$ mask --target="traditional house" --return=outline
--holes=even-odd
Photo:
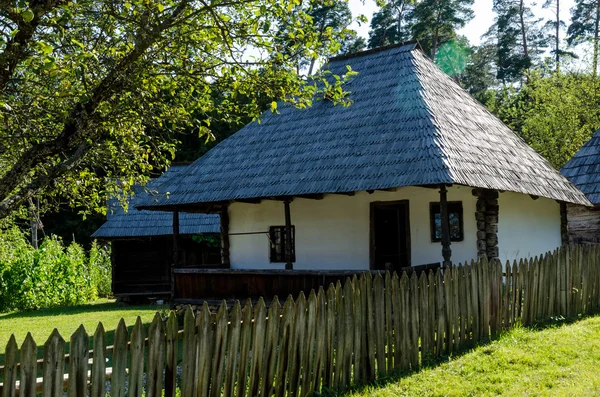
[[[135,187],[135,195],[129,201],[129,211],[125,211],[117,199],[108,200],[107,220],[91,237],[111,243],[112,287],[114,295],[121,298],[171,296],[171,270],[176,256],[184,263],[196,267],[220,267],[220,223],[218,214],[183,214],[175,219],[180,234],[174,245],[173,228],[174,217],[172,212],[138,211],[132,207],[140,197],[152,194],[153,190],[159,187],[162,180],[180,171],[183,166],[173,166],[162,177],[147,184],[148,192],[142,187]]]
[[[506,261],[543,253],[561,246],[561,204],[590,204],[583,194],[528,145],[442,71],[414,43],[384,48],[333,59],[325,66],[335,74],[344,74],[347,65],[359,73],[344,85],[354,103],[348,107],[336,106],[326,99],[315,101],[311,108],[302,110],[286,105],[278,106],[279,114],[265,113],[260,122],[253,122],[209,151],[184,171],[165,181],[158,196],[141,200],[136,207],[149,210],[221,213],[222,263],[232,271],[176,271],[175,282],[187,287],[174,295],[187,299],[217,292],[205,286],[219,284],[219,292],[239,279],[246,289],[231,288],[230,293],[281,293],[325,282],[337,271],[356,272],[371,269],[398,270],[409,266],[451,264],[485,255]]]
[[[568,203],[566,215],[568,222],[568,229],[569,241],[576,244],[583,243],[600,243],[600,129],[593,136],[573,157],[573,158],[562,167],[561,173],[582,191],[594,207],[590,207]]]

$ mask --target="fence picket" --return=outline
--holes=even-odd
[[[164,397],[174,397],[176,393],[177,362],[178,358],[178,328],[177,319],[174,311],[171,311],[166,324],[166,352],[165,375],[165,384]]]
[[[239,354],[240,336],[242,324],[242,309],[239,300],[236,300],[232,308],[228,333],[229,341],[229,345],[227,353],[227,359],[223,392],[223,396],[229,397],[234,395],[236,366],[238,360]]]
[[[20,388],[19,397],[35,397],[36,393],[37,361],[37,345],[29,331],[21,347],[20,354]],[[95,397],[97,396],[93,393],[94,389],[92,386],[92,392],[91,397]],[[103,393],[101,397],[105,397]],[[100,322],[99,327],[102,326]],[[104,384],[104,378],[102,383]]]
[[[438,357],[441,355],[445,354],[444,346],[446,327],[446,313],[445,309],[444,288],[442,274],[440,267],[435,272],[436,294],[437,323],[436,336],[436,356]]]
[[[446,335],[444,339],[445,341],[445,353],[451,353],[453,349],[454,343],[454,336],[453,332],[454,326],[454,307],[452,299],[453,292],[452,272],[453,274],[452,268],[449,267],[444,270],[444,291],[445,299],[446,321]]]
[[[384,281],[385,305],[385,335],[386,357],[386,373],[390,373],[393,369],[393,336],[392,329],[393,331],[392,322],[392,296],[391,275],[389,271],[386,271]]]
[[[280,320],[280,315],[281,307],[277,296],[275,296],[270,306],[268,313],[268,317],[266,338],[264,358],[264,362],[265,364],[263,372],[264,373],[262,386],[261,395],[266,396],[272,395],[274,386],[277,359],[277,343],[279,338]],[[235,361],[235,356],[232,357],[231,354],[237,354],[236,350],[228,352],[228,360]]]
[[[210,393],[213,397],[218,397],[222,395],[222,389],[223,385],[226,356],[229,316],[227,302],[223,300],[217,313],[215,325],[215,335],[212,359],[212,375]]]
[[[301,385],[302,395],[310,395],[313,390],[313,376],[314,352],[316,344],[316,339],[317,301],[315,291],[311,290],[307,303],[307,316],[305,333],[305,337],[302,344],[305,345],[305,350],[302,359],[302,383]],[[350,339],[354,337],[353,333],[350,332],[345,336]],[[345,301],[352,306],[352,302],[347,295]]]
[[[460,340],[463,345],[467,342],[469,334],[468,331],[469,314],[468,313],[468,306],[467,302],[469,286],[468,285],[468,264],[466,263],[459,267],[459,281],[460,279],[458,294],[460,310]]]
[[[159,313],[156,313],[148,331],[148,362],[146,376],[146,397],[159,397],[162,395],[163,383],[163,373],[165,361],[166,339],[164,327],[162,319]]]
[[[317,314],[316,337],[315,365],[314,370],[313,379],[314,391],[320,391],[324,383],[326,366],[327,344],[326,346],[327,334],[327,313],[325,293],[323,287],[320,287],[317,296]],[[277,337],[274,340],[274,350],[277,346]]]
[[[472,293],[472,289],[471,287],[472,283],[471,266],[465,261],[465,275],[464,284],[466,304],[466,340],[472,340],[473,336],[473,318]]]
[[[83,325],[80,325],[70,338],[69,365],[69,374],[67,394],[68,397],[74,397],[83,396],[87,395],[88,373],[89,347],[89,337]]]
[[[14,334],[13,333],[10,337],[5,350],[4,357],[5,364],[4,362],[3,384],[2,393],[3,397],[16,397],[16,391],[17,369],[19,351]]]
[[[375,312],[373,294],[374,294],[373,281],[371,273],[367,273],[364,275],[365,279],[367,307],[366,313],[367,327],[367,344],[366,344],[368,352],[368,375],[369,379],[375,379],[376,373],[376,355],[377,347],[375,333]]]
[[[471,287],[472,313],[473,318],[472,321],[472,331],[474,340],[479,341],[480,339],[481,322],[480,318],[481,308],[480,310],[479,291],[479,264],[473,260],[471,261],[470,270]]]
[[[292,338],[294,318],[295,316],[295,304],[292,297],[289,295],[283,307],[281,323],[281,343],[279,347],[278,362],[275,385],[275,396],[283,396],[285,393],[287,383],[289,380],[289,374],[291,370],[289,357],[290,345],[290,341]],[[333,316],[336,311],[332,310]],[[333,365],[333,358],[330,363]],[[333,353],[333,348],[331,348],[331,353]],[[243,353],[241,351],[240,356],[241,357]],[[333,385],[328,386],[333,388]]]
[[[418,311],[419,305],[419,300],[418,279],[415,272],[410,276],[410,300],[409,304],[410,318],[410,336],[411,354],[410,361],[412,370],[416,370],[419,366],[419,315]]]
[[[374,379],[369,376],[369,371],[370,362],[369,364],[368,339],[369,322],[371,322],[368,309],[368,295],[371,293],[367,286],[367,280],[366,273],[363,273],[359,279],[361,306],[361,313],[360,317],[361,321],[361,339],[360,343],[361,349],[361,381],[365,381],[369,379]]]
[[[353,307],[354,329],[353,327],[354,334],[353,347],[354,359],[354,367],[353,371],[354,377],[354,381],[356,384],[360,383],[363,378],[362,372],[364,372],[363,365],[363,360],[364,356],[363,353],[364,347],[362,344],[363,326],[363,322],[362,318],[363,314],[362,305],[362,292],[360,286],[360,282],[354,275],[352,284],[353,286]]]
[[[214,331],[214,326],[211,313],[206,301],[202,307],[196,321],[197,334],[197,340],[196,345],[197,349],[196,358],[196,374],[195,378],[197,383],[195,387],[198,397],[207,397],[209,392],[211,375],[212,358]],[[243,373],[243,379],[246,380],[246,373]],[[244,356],[246,358],[247,352]]]
[[[458,351],[460,344],[460,317],[461,317],[459,300],[460,288],[460,272],[461,264],[452,268],[452,298],[453,324],[454,350]]]
[[[385,302],[384,281],[380,272],[378,272],[375,277],[373,283],[373,287],[375,318],[375,338],[376,350],[377,372],[380,377],[386,374],[385,344]]]
[[[64,340],[56,328],[55,328],[46,342],[44,346],[43,379],[43,386],[42,397],[63,397],[64,381],[64,366],[65,344]]]
[[[401,360],[401,370],[407,370],[410,368],[411,352],[411,338],[410,334],[411,330],[410,314],[409,287],[409,279],[406,272],[403,273],[400,279],[400,288],[399,293],[401,301],[400,307],[401,311],[400,321],[401,325],[400,335],[401,341],[401,350],[400,354]]]
[[[111,391],[110,391],[111,397],[124,397],[125,393],[124,389],[127,363],[127,329],[124,320],[121,319],[114,334],[112,358]]]
[[[142,397],[143,385],[142,383],[144,370],[144,344],[145,338],[143,325],[140,317],[138,316],[135,324],[132,330],[130,340],[130,359],[131,361],[129,375],[129,379],[128,396],[137,397]]]
[[[301,362],[304,351],[304,344],[306,310],[306,299],[304,293],[300,292],[299,296],[296,301],[294,324],[292,330],[292,340],[290,344],[290,349],[289,358],[291,362],[290,373],[288,385],[290,394],[293,396],[298,396],[299,386],[300,388]],[[336,371],[343,371],[342,364],[337,362],[339,351],[336,357]],[[338,281],[339,297],[339,301],[342,306],[341,288]],[[339,335],[343,337],[343,334]]]
[[[334,285],[330,284],[327,293],[326,322],[327,322],[326,335],[326,346],[325,375],[324,383],[332,390],[334,386],[334,375],[335,353],[336,318],[336,289]]]
[[[396,272],[394,272],[392,279],[392,303],[393,319],[394,341],[394,369],[401,369],[401,346],[402,342],[401,335],[402,330],[401,330],[402,300],[400,294],[400,281]]]
[[[250,367],[250,374],[248,384],[248,392],[250,396],[257,396],[260,385],[263,363],[263,357],[265,341],[266,327],[266,309],[264,300],[261,297],[257,303],[254,312],[254,322],[251,352],[252,352]],[[212,396],[217,397],[217,392]],[[225,308],[227,304],[224,302]]]
[[[195,318],[194,313],[189,304],[185,310],[184,319],[183,348],[182,364],[181,387],[181,397],[194,397],[195,395],[194,381],[195,365],[196,339]]]
[[[419,338],[421,342],[421,356],[422,360],[428,359],[431,355],[431,347],[429,337],[429,309],[430,311],[427,287],[427,282],[426,272],[421,272],[418,282],[419,290],[419,299],[420,305],[418,309],[419,311],[419,318],[420,322],[419,327]]]

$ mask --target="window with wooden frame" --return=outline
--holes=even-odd
[[[447,202],[450,237],[450,241],[456,242],[463,241],[464,237],[463,220],[463,211],[462,202],[459,201],[455,202]],[[430,218],[431,240],[433,242],[441,242],[441,219],[440,202],[432,202],[430,205]]]
[[[286,240],[285,236],[286,232],[286,226],[271,226],[269,229],[270,255],[270,263],[286,263]],[[291,229],[291,252],[292,262],[295,262],[295,228],[292,224]]]

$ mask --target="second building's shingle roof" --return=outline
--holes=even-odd
[[[137,210],[133,207],[140,198],[151,194],[154,189],[159,189],[161,182],[176,174],[186,167],[180,166],[173,166],[159,178],[148,183],[147,187],[149,193],[142,187],[135,187],[135,195],[129,200],[127,213],[117,200],[109,200],[107,212],[107,221],[92,234],[92,238],[110,239],[159,236],[173,235],[173,212]],[[205,233],[220,233],[220,219],[218,214],[201,214],[179,213],[180,235],[191,235]]]
[[[561,173],[580,189],[586,196],[590,202],[596,205],[600,204],[600,130],[597,130],[590,140],[561,168]]]
[[[162,196],[146,197],[137,203],[138,207],[145,208],[225,201],[240,199],[301,195],[319,193],[337,193],[445,183],[517,192],[588,205],[585,196],[521,139],[438,68],[414,45],[404,45],[330,61],[328,68],[335,74],[343,74],[349,64],[358,74],[345,87],[354,103],[350,107],[335,106],[328,100],[316,101],[310,109],[301,110],[288,106],[280,106],[280,114],[264,113],[260,124],[254,121],[215,147],[178,175],[165,182],[161,187]]]

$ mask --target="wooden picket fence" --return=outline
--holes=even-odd
[[[93,350],[89,350],[89,336],[81,326],[71,337],[69,354],[65,356],[65,342],[55,330],[44,346],[44,360],[36,361],[36,343],[29,335],[19,349],[13,337],[8,343],[5,354],[3,397],[33,396],[40,385],[43,397],[62,397],[65,387],[69,396],[105,396],[108,376],[111,397],[138,396],[174,396],[178,387],[182,397],[229,396],[306,396],[325,388],[342,390],[353,384],[369,382],[397,370],[414,370],[431,360],[488,340],[519,323],[528,324],[554,317],[571,317],[597,311],[600,307],[600,248],[596,246],[572,246],[532,259],[504,265],[485,259],[419,275],[367,273],[309,294],[308,300],[302,292],[297,299],[288,298],[283,305],[275,298],[267,309],[263,298],[253,307],[249,300],[243,307],[237,301],[230,311],[224,302],[215,314],[206,303],[196,316],[188,307],[183,320],[183,330],[178,330],[176,317],[173,312],[165,323],[157,314],[146,335],[139,318],[130,335],[122,319],[114,333],[114,346],[106,347],[104,330],[101,323],[93,336]],[[36,374],[40,364],[43,376],[38,379]],[[108,357],[112,363],[111,368],[105,368]]]

